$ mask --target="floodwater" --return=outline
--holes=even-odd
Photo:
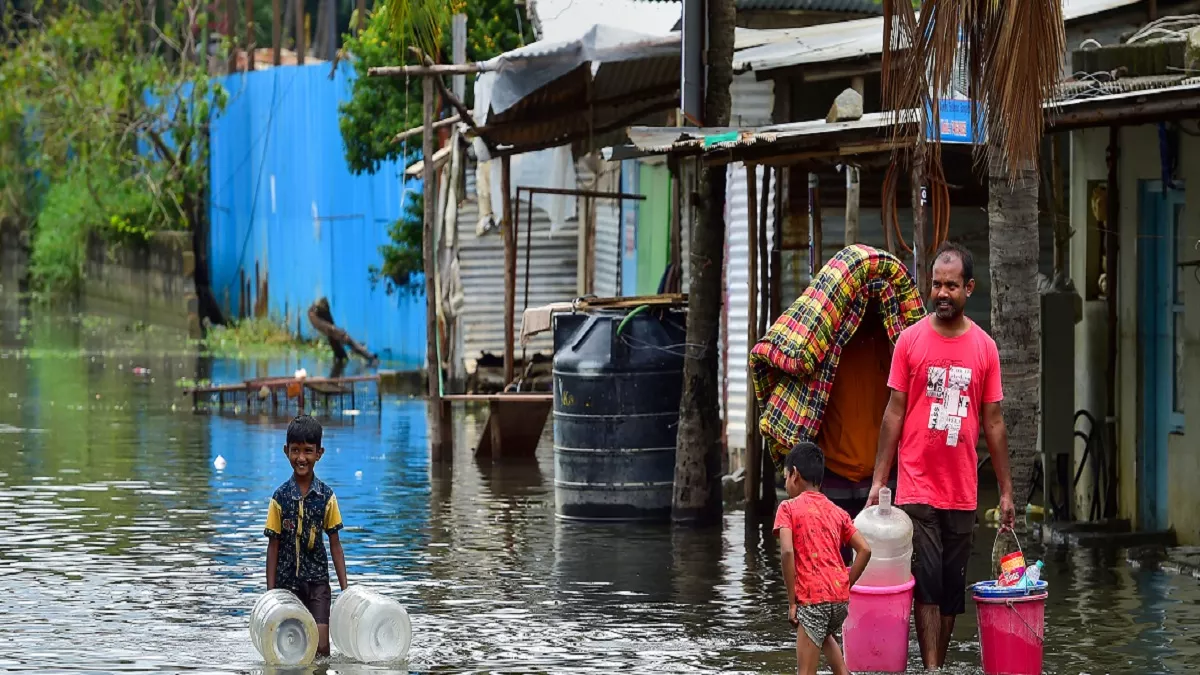
[[[5,639],[0,644],[0,671],[258,673],[264,669],[247,636],[248,612],[264,586],[265,541],[261,534],[267,499],[290,472],[281,450],[286,419],[193,413],[175,383],[180,377],[228,381],[257,374],[292,372],[295,360],[258,363],[201,360],[180,339],[110,320],[23,308],[9,297],[0,310],[0,592]],[[348,664],[337,654],[316,672],[794,672],[793,633],[788,624],[776,544],[735,511],[711,531],[616,525],[563,524],[554,518],[553,463],[547,443],[532,464],[494,465],[475,461],[470,451],[481,418],[467,411],[456,419],[459,446],[452,469],[436,469],[428,464],[424,407],[419,401],[385,397],[381,408],[327,418],[326,453],[317,473],[335,488],[348,526],[343,536],[351,581],[380,588],[409,607],[415,636],[408,663],[376,668]],[[1200,587],[1195,580],[1127,566],[1124,550],[1046,550],[1051,597],[1047,610],[1046,670],[1057,673],[1161,673],[1189,671],[1200,655]],[[970,603],[951,648],[952,673],[980,672],[973,607]],[[992,531],[980,528],[970,575],[981,580],[988,569]],[[228,462],[222,471],[213,466],[218,454]],[[329,366],[310,362],[310,374]],[[913,645],[910,670],[919,669]]]

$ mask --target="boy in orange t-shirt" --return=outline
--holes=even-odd
[[[870,547],[854,526],[848,514],[819,491],[824,475],[825,459],[822,450],[814,443],[802,442],[792,449],[785,461],[786,488],[790,498],[779,505],[773,529],[781,544],[781,560],[789,598],[789,622],[798,629],[796,642],[798,671],[801,675],[815,675],[823,651],[835,675],[849,674],[838,641],[848,610],[850,588],[857,582],[871,557]],[[848,572],[841,556],[841,547],[848,543],[856,554],[851,568]]]

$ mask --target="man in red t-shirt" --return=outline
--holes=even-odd
[[[1014,513],[1006,429],[1001,410],[1002,390],[998,351],[991,337],[962,313],[974,286],[972,255],[963,247],[947,242],[937,250],[932,271],[932,315],[903,331],[895,346],[888,384],[892,391],[882,422],[869,506],[878,502],[878,491],[884,487],[899,446],[899,465],[896,501],[913,520],[913,564],[918,640],[926,669],[937,669],[944,664],[956,616],[965,612],[966,565],[970,556],[978,495],[978,458],[976,447],[981,420],[1001,492],[1000,505],[1004,523],[1011,524]]]

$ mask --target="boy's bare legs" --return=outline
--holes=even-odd
[[[916,623],[918,643],[926,670],[934,670],[941,667],[946,651],[942,644],[942,636],[943,620],[939,605],[915,603]],[[953,617],[949,626],[953,626]],[[948,631],[946,642],[948,645]]]
[[[953,633],[956,616],[940,616],[941,626],[938,644],[938,666],[941,667],[946,663],[948,648]]]
[[[330,656],[329,624],[318,624],[317,626],[319,639],[317,651],[317,656]]]
[[[850,672],[845,662],[841,648],[835,638],[831,635],[826,638],[823,648],[824,655],[834,675],[850,675]]]
[[[820,662],[821,650],[802,627],[797,630],[797,675],[816,675]]]

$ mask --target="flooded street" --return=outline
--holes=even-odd
[[[249,610],[265,586],[263,525],[269,496],[291,471],[281,451],[287,419],[194,413],[176,382],[181,378],[233,381],[259,374],[328,371],[328,364],[283,359],[268,363],[200,359],[184,339],[151,329],[71,314],[24,309],[9,296],[0,311],[0,578],[6,639],[0,647],[0,670],[48,672],[258,672],[264,668],[246,633]],[[452,469],[429,466],[423,402],[386,396],[379,411],[372,404],[356,416],[323,417],[327,452],[316,473],[335,489],[348,528],[342,533],[351,583],[371,584],[405,603],[413,619],[413,644],[408,664],[389,668],[348,665],[335,653],[328,672],[795,672],[794,635],[788,624],[776,543],[757,529],[746,530],[742,512],[727,513],[723,527],[709,531],[562,523],[554,518],[553,465],[549,442],[542,443],[536,464],[478,464],[470,453],[483,414],[464,410],[456,419],[458,446]],[[1046,665],[1054,673],[1164,673],[1188,671],[1200,656],[1200,584],[1189,578],[1129,567],[1121,550],[1056,549],[1044,552],[1051,592],[1047,616]],[[951,673],[976,673],[979,661],[973,602],[952,644]],[[993,530],[979,528],[969,579],[987,576]],[[910,670],[917,671],[915,644],[910,647]],[[213,467],[218,454],[227,461],[223,471]]]

